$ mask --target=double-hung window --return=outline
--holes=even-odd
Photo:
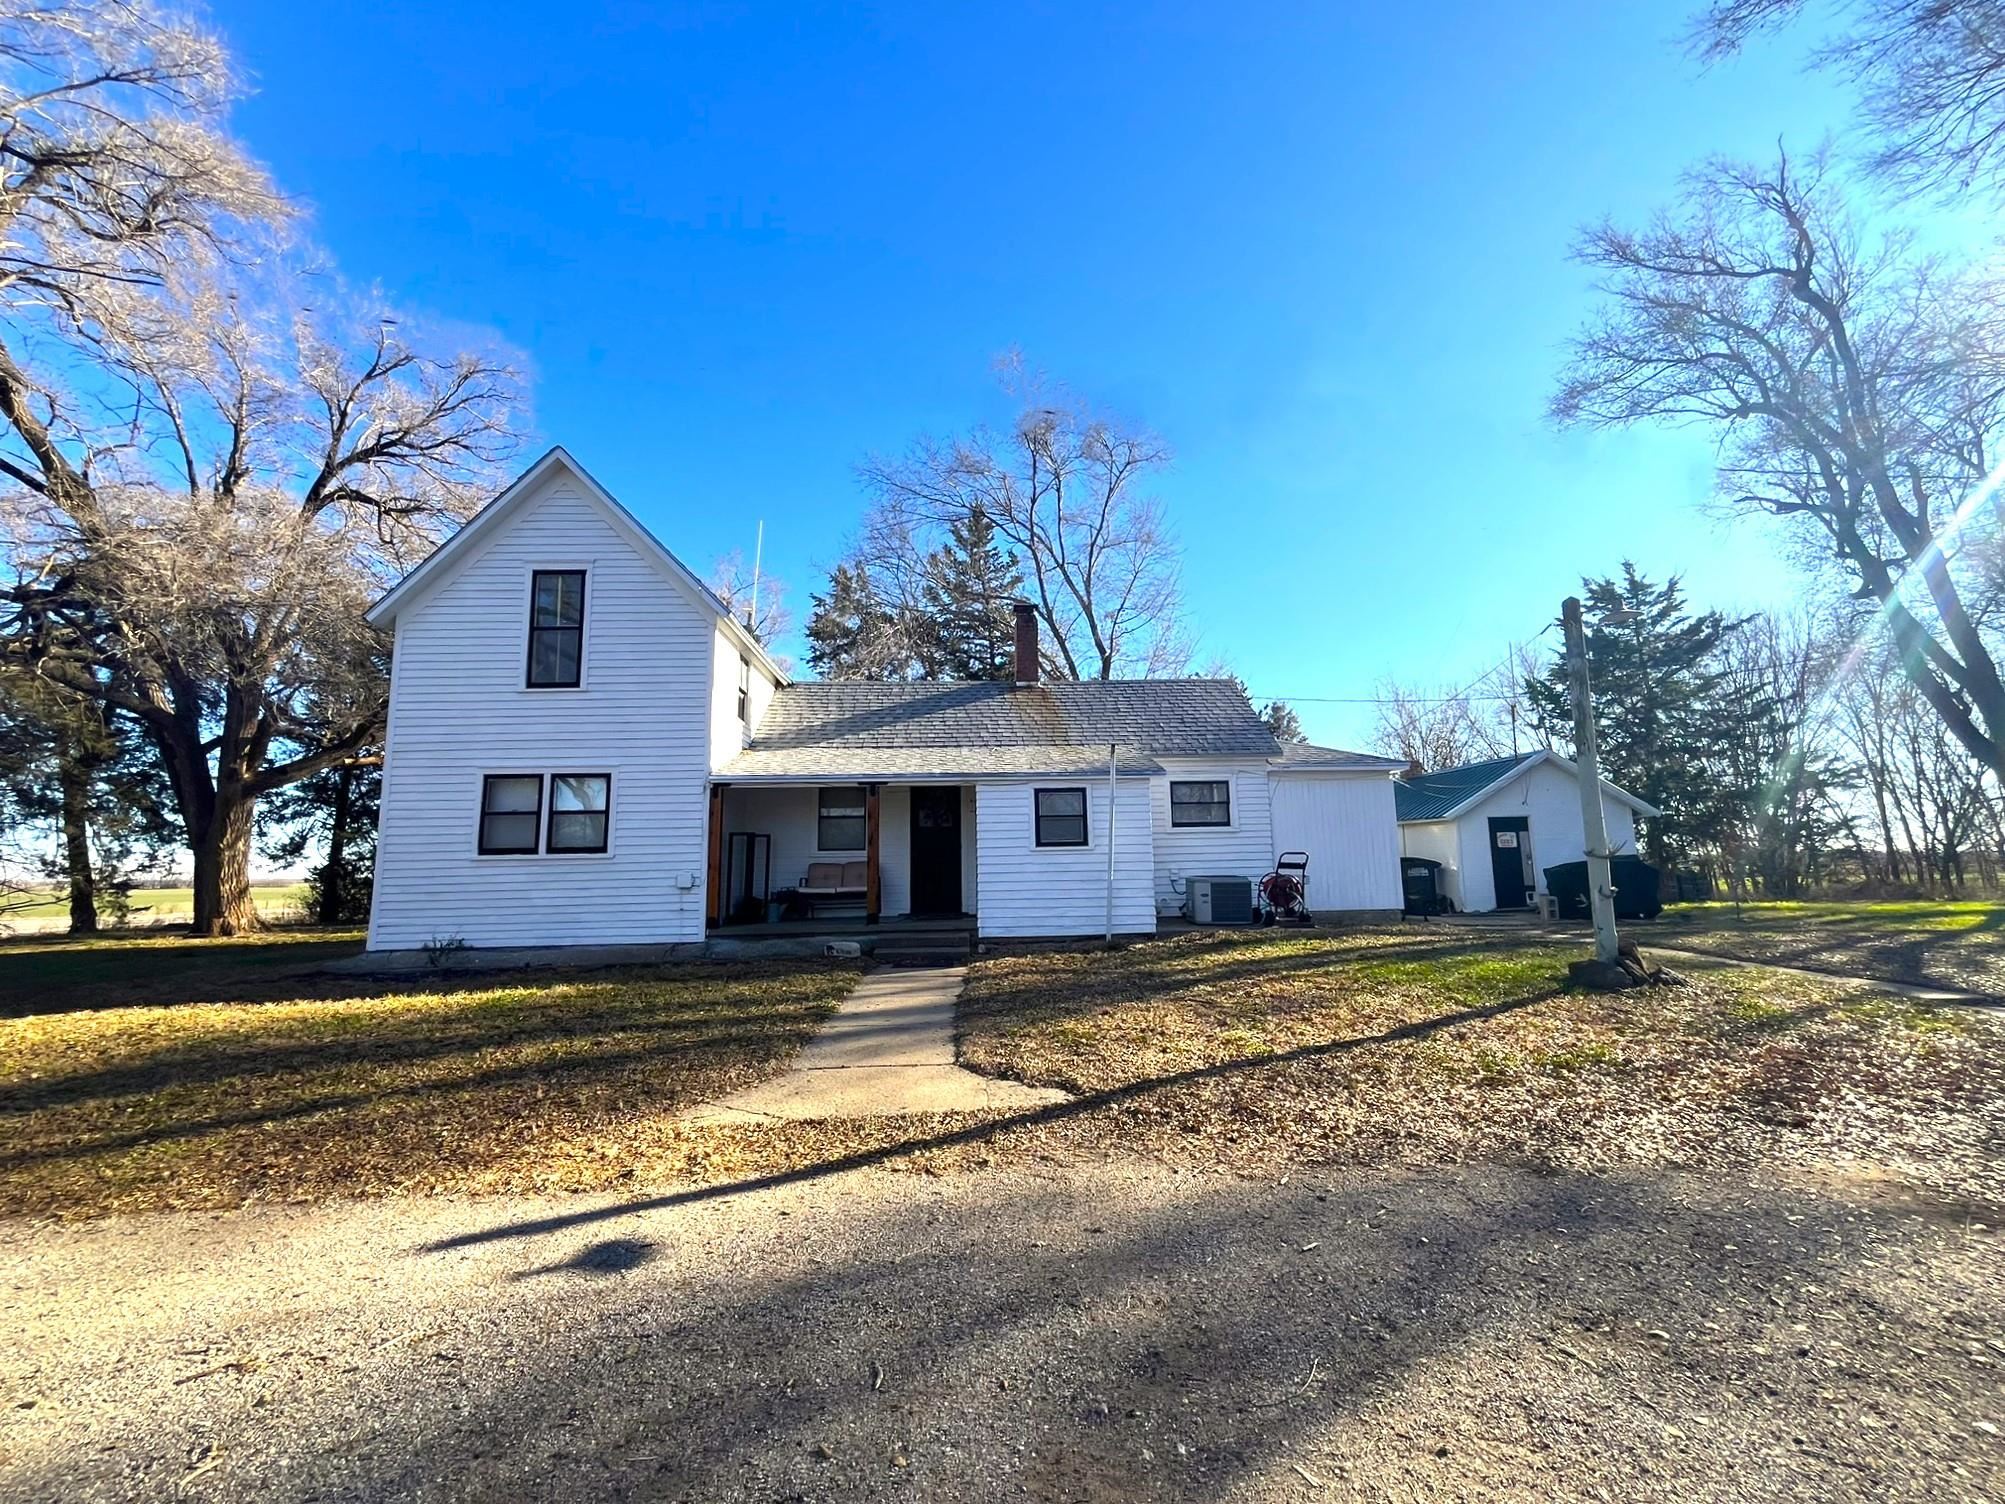
[[[551,793],[545,849],[547,853],[602,853],[608,850],[610,776],[603,774],[554,774],[551,779]]]
[[[486,776],[483,781],[478,851],[483,855],[507,855],[536,854],[538,846],[543,780],[540,774],[500,774]]]
[[[534,773],[485,774],[482,783],[477,850],[483,856],[598,854],[609,851],[610,774]]]
[[[866,844],[866,814],[864,790],[859,786],[823,787],[819,792],[818,810],[817,849],[823,852],[862,851]]]
[[[1222,827],[1231,825],[1230,780],[1202,781],[1172,781],[1169,786],[1170,804],[1170,822],[1173,827]]]
[[[581,685],[586,572],[582,570],[550,570],[533,572],[526,683],[528,688],[577,688]]]
[[[750,660],[741,654],[739,661],[737,697],[737,717],[748,729],[750,724],[749,707],[751,672]]]
[[[1034,791],[1035,843],[1038,847],[1082,847],[1088,844],[1086,789],[1076,788],[1039,788]]]

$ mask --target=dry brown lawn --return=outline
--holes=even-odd
[[[1072,951],[997,957],[974,968],[962,1005],[962,1057],[976,1070],[1082,1093],[1105,1104],[1096,1130],[1167,1156],[1274,1165],[1301,1158],[1334,1161],[1522,1159],[1589,1170],[1636,1162],[1703,1163],[1738,1154],[1835,1155],[1897,1167],[1906,1177],[1991,1197],[2000,1189],[1993,1163],[2005,1128],[2005,1080],[1998,1022],[1981,1010],[1921,1007],[1861,986],[1742,967],[1686,966],[1690,985],[1610,995],[1567,995],[1560,982],[1574,948],[1445,927],[1329,933],[1222,933],[1163,940],[1121,952]]]
[[[706,965],[400,981],[296,974],[212,966],[163,984],[152,945],[112,950],[111,961],[133,968],[128,991],[154,999],[165,991],[211,1000],[102,1006],[120,987],[95,949],[68,990],[43,984],[37,1011],[0,1021],[0,1212],[66,1216],[163,1207],[207,1207],[352,1195],[545,1190],[623,1185],[651,1155],[685,1171],[701,1168],[701,1146],[674,1123],[679,1110],[778,1071],[854,984],[855,971],[821,965]],[[45,945],[0,951],[0,972],[29,963],[45,972],[61,953]]]

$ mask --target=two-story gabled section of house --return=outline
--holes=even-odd
[[[1183,906],[1193,878],[1258,880],[1286,848],[1310,852],[1309,904],[1320,911],[1395,911],[1401,903],[1392,761],[1328,749],[1278,746],[1237,685],[1217,680],[1041,682],[1034,615],[1019,611],[1015,682],[890,684],[793,682],[707,588],[560,448],[539,461],[371,609],[370,621],[395,633],[370,948],[401,951],[452,938],[480,947],[690,943],[735,923],[806,913],[833,925],[963,915],[984,936],[1047,936],[1146,932]]]

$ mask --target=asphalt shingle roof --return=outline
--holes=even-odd
[[[1422,821],[1442,818],[1458,806],[1508,776],[1537,753],[1525,753],[1441,770],[1395,781],[1396,817],[1401,821]]]
[[[1405,766],[1404,760],[1384,758],[1376,755],[1303,743],[1283,743],[1278,758],[1272,759],[1279,768],[1305,771],[1323,769],[1393,769]]]
[[[832,748],[939,749],[1106,747],[1112,743],[1147,756],[1275,756],[1276,740],[1236,685],[1226,680],[1178,679],[1173,680],[1065,681],[1023,685],[1006,682],[892,683],[853,681],[795,683],[778,689],[748,748],[760,752]]]
[[[928,777],[1106,777],[1109,757],[1104,746],[950,747],[900,748],[815,745],[803,747],[745,749],[723,767],[720,778],[822,778],[846,781],[921,779]],[[1146,775],[1163,772],[1162,765],[1147,757],[1126,750],[1115,757],[1118,776]]]

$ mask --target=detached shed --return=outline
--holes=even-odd
[[[1465,912],[1527,909],[1546,891],[1545,868],[1585,858],[1585,841],[1576,764],[1549,751],[1539,751],[1400,778],[1394,786],[1402,856],[1427,858],[1442,863],[1442,890],[1458,909]],[[1604,780],[1599,784],[1611,854],[1637,851],[1636,820],[1658,816],[1658,809]]]

